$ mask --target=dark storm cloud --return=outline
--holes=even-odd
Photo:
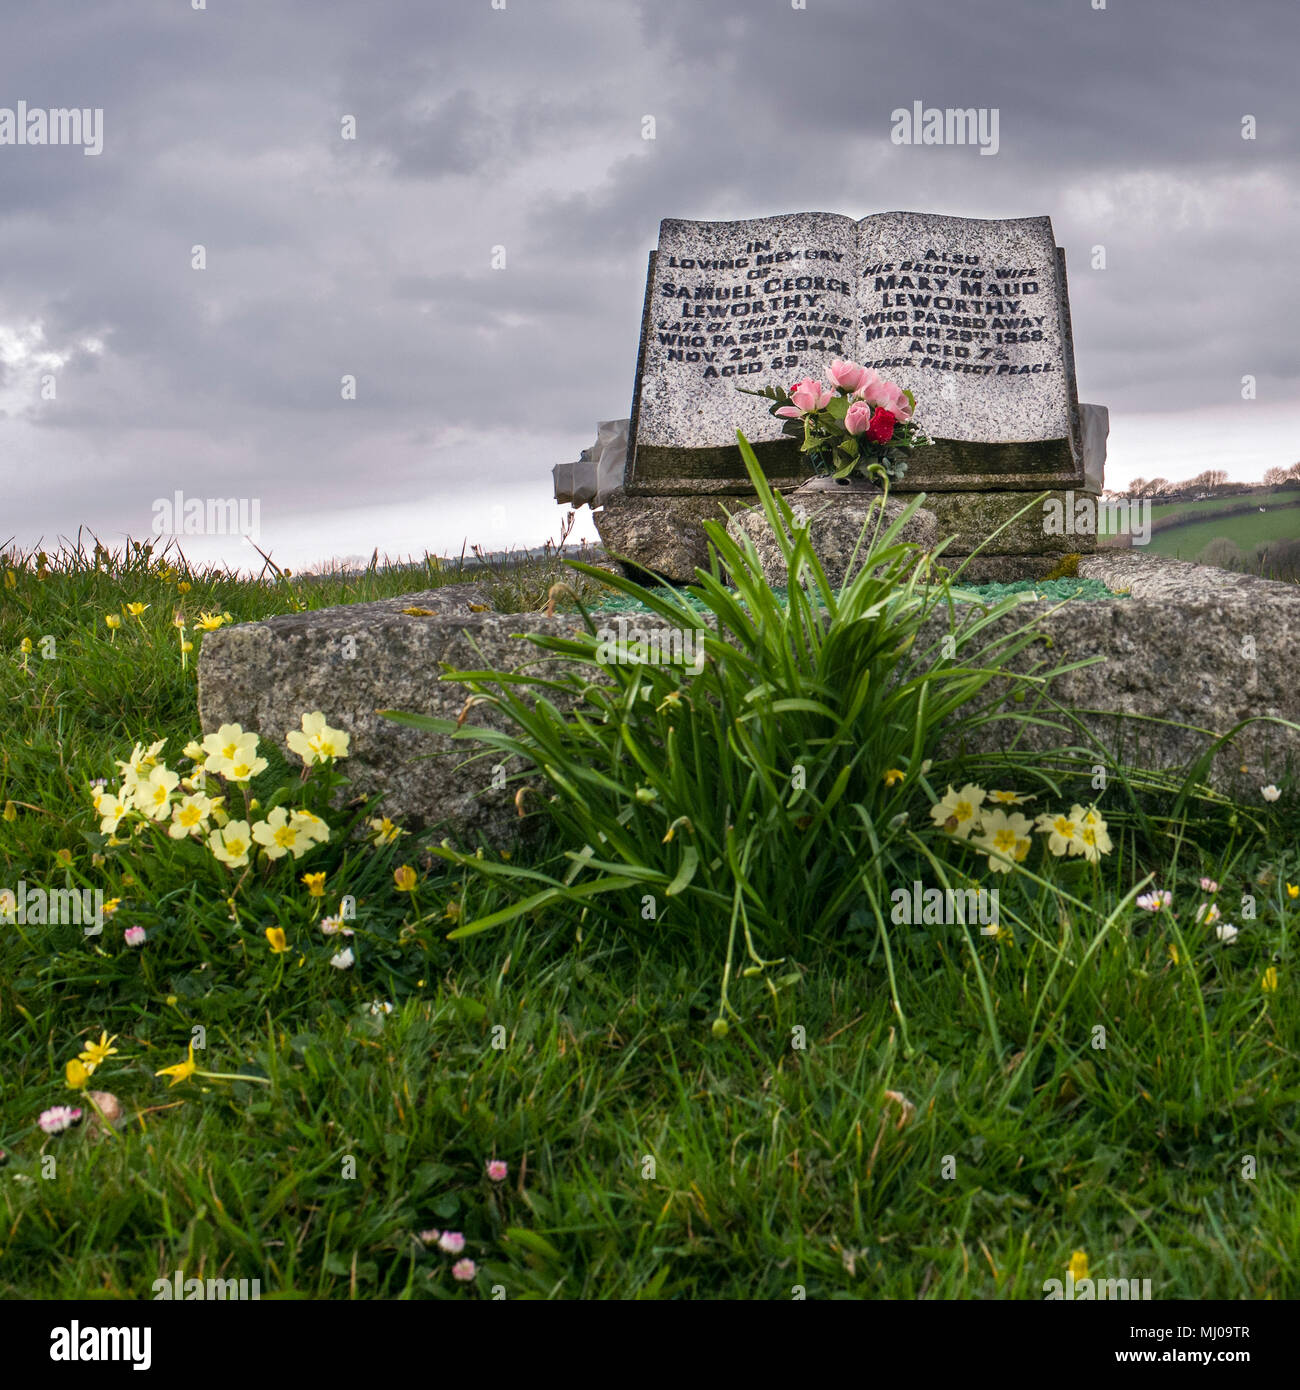
[[[356,506],[362,457],[366,504],[537,487],[552,463],[590,442],[593,421],[628,411],[646,259],[662,217],[732,218],[811,209],[860,214],[899,206],[982,217],[1050,213],[1069,260],[1081,394],[1123,413],[1238,402],[1241,375],[1258,376],[1261,400],[1295,400],[1300,355],[1291,315],[1300,133],[1293,115],[1300,23],[1293,0],[1185,1],[991,0],[985,4],[839,0],[623,0],[375,1],[364,6],[308,0],[212,0],[202,13],[170,0],[72,0],[6,15],[0,47],[0,103],[104,107],[105,153],[0,147],[0,442],[12,469],[4,529],[132,526],[161,486],[262,495],[269,514]],[[1000,152],[892,145],[889,113],[913,103],[998,108]],[[58,357],[56,401],[39,399],[42,352]],[[358,400],[339,399],[344,374],[357,376]],[[1258,140],[1239,138],[1244,114],[1258,119]],[[190,269],[194,244],[206,247],[208,269]],[[357,140],[340,138],[346,115],[356,117]]]

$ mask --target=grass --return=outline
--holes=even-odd
[[[1113,813],[1114,852],[1097,866],[1051,861],[1041,874],[1002,876],[1004,935],[925,923],[878,928],[851,910],[839,930],[794,944],[778,978],[734,980],[730,1034],[715,1038],[718,920],[603,920],[566,901],[461,941],[446,933],[511,906],[506,884],[418,851],[413,838],[378,847],[341,839],[242,883],[216,863],[104,844],[85,791],[137,742],[166,736],[171,755],[196,733],[193,652],[183,664],[172,612],[230,611],[236,620],[408,592],[447,577],[433,570],[301,582],[173,571],[141,555],[13,565],[15,582],[0,589],[0,705],[6,733],[0,775],[0,884],[97,885],[123,900],[99,939],[70,927],[0,925],[0,1298],[149,1297],[156,1278],[259,1278],[263,1297],[414,1298],[616,1298],[866,1297],[1038,1299],[1077,1249],[1100,1277],[1151,1278],[1156,1298],[1288,1298],[1300,1292],[1300,1187],[1296,1173],[1300,1015],[1293,975],[1295,839],[1267,810],[1194,800],[1178,815]],[[93,1081],[120,1098],[130,1122],[114,1137],[93,1142],[88,1125],[48,1138],[34,1124],[41,1109],[70,1101],[64,1063],[103,1030],[118,1048]],[[317,922],[355,896],[357,967],[334,970]],[[270,1081],[168,1083],[153,1073],[182,1060],[197,1025],[206,1031],[201,1067]],[[540,607],[556,576],[546,563],[494,579],[506,604]],[[1202,873],[1222,883],[1216,900],[1242,933],[1230,947],[1194,916]],[[448,1257],[415,1238],[429,1227],[463,1232],[477,1277],[457,1283]],[[566,845],[545,836],[514,848],[510,863],[562,874]],[[1149,875],[1175,892],[1174,912],[1143,912],[1132,897]],[[896,875],[934,881],[926,856],[901,854]],[[397,892],[392,870],[405,862],[420,870],[414,894]],[[138,922],[149,934],[142,949],[124,947],[121,928]],[[274,956],[263,933],[278,923],[292,950]],[[311,897],[301,873],[325,872],[325,897]],[[505,1183],[484,1176],[490,1158],[509,1161]],[[954,866],[979,871],[972,849],[954,848]]]

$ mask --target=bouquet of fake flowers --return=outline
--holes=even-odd
[[[880,465],[891,480],[900,481],[906,471],[906,456],[912,449],[932,442],[913,422],[914,394],[880,377],[876,371],[850,361],[834,360],[828,370],[831,387],[809,377],[788,388],[737,389],[771,400],[770,414],[786,419],[785,433],[802,439],[801,448],[816,472],[844,480],[857,473],[865,477],[873,464]]]

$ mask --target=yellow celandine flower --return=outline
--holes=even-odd
[[[1266,969],[1261,979],[1261,989],[1266,993],[1274,993],[1278,991],[1279,979],[1276,967],[1271,966]]]
[[[350,737],[347,733],[332,728],[327,725],[324,714],[318,711],[313,713],[303,713],[301,721],[302,731],[292,731],[287,735],[286,742],[290,750],[300,756],[307,767],[318,761],[347,757]]]
[[[895,785],[905,780],[906,775],[904,771],[896,768],[890,768],[883,775],[883,779],[887,788],[891,788]]]
[[[78,1054],[78,1058],[91,1073],[110,1056],[118,1053],[118,1049],[111,1046],[118,1035],[109,1036],[102,1029],[100,1041],[89,1043],[83,1051]]]
[[[214,614],[202,612],[195,625],[203,631],[213,631],[219,628],[228,620],[228,616]]]
[[[1032,825],[1024,815],[1018,812],[1008,813],[1002,810],[984,811],[981,820],[981,833],[971,837],[971,842],[989,853],[988,866],[992,872],[1010,872],[1011,863],[1007,861],[1023,862],[1032,845]]]
[[[229,867],[241,867],[248,864],[251,841],[248,821],[227,821],[229,822],[209,834],[207,844],[214,856]]]
[[[187,1059],[181,1063],[156,1071],[155,1076],[167,1075],[173,1078],[169,1085],[174,1086],[186,1080],[198,1070],[194,1057],[194,1051],[193,1042],[189,1045]]]
[[[137,602],[133,602],[125,605],[125,611],[131,616],[139,617],[150,605]]]
[[[296,860],[312,846],[300,828],[291,821],[289,812],[281,806],[274,808],[265,819],[256,823],[252,829],[253,839],[264,848],[268,860],[278,860],[291,852]]]
[[[24,654],[31,654],[33,650],[32,640],[28,637],[23,637],[20,643],[20,651]]]
[[[1066,1266],[1067,1272],[1073,1276],[1076,1282],[1089,1277],[1089,1266],[1087,1253],[1081,1250],[1075,1250]]]
[[[109,614],[105,616],[105,624],[111,631],[115,631],[121,627],[121,618],[116,614]]]
[[[954,792],[950,784],[945,797],[932,807],[930,813],[935,823],[956,838],[967,839],[978,824],[977,813],[985,798],[986,792],[974,784],[967,784],[958,792]]]
[[[394,870],[394,880],[398,892],[414,892],[417,882],[416,872],[410,865],[403,865]]]
[[[326,877],[326,872],[318,872],[314,873],[307,873],[301,876],[301,881],[306,887],[311,897],[318,898],[323,897]]]
[[[284,930],[279,927],[267,927],[264,932],[273,953],[280,954],[288,953],[289,948]]]
[[[462,909],[459,901],[453,900],[448,903],[444,913],[445,919],[454,922],[458,922],[462,914]]]
[[[1300,885],[1294,885],[1288,882],[1285,885],[1288,897],[1294,900],[1300,896]]]
[[[72,1089],[79,1090],[84,1088],[90,1079],[91,1071],[79,1060],[75,1058],[66,1062],[65,1073],[66,1084]]]
[[[1036,829],[1041,833],[1049,833],[1048,849],[1054,856],[1059,857],[1067,853],[1076,854],[1080,852],[1077,842],[1080,827],[1077,822],[1063,814],[1041,813],[1036,820]]]
[[[63,867],[70,867],[72,863],[72,853],[70,849],[62,848],[55,852],[55,860]]]
[[[15,570],[7,569],[5,575],[5,586],[10,589],[15,589],[17,586],[17,576]]]
[[[177,583],[178,590],[181,594],[190,592],[192,586],[188,581],[182,580]]]
[[[179,839],[204,833],[208,830],[207,819],[214,803],[202,793],[197,792],[184,798],[173,807],[172,823],[168,830],[169,837]]]
[[[106,915],[111,915],[117,911],[121,901],[120,897],[115,897],[105,901],[102,906],[102,910]]]
[[[11,823],[17,820],[17,807],[12,800],[6,800],[3,811],[3,820]]]

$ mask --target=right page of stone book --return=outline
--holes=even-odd
[[[913,454],[904,486],[909,489],[1012,490],[1082,484],[1077,397],[1063,254],[1057,249],[1049,217],[985,220],[907,212],[886,212],[859,221],[858,305],[861,317],[859,360],[916,394],[916,421],[936,443]]]

